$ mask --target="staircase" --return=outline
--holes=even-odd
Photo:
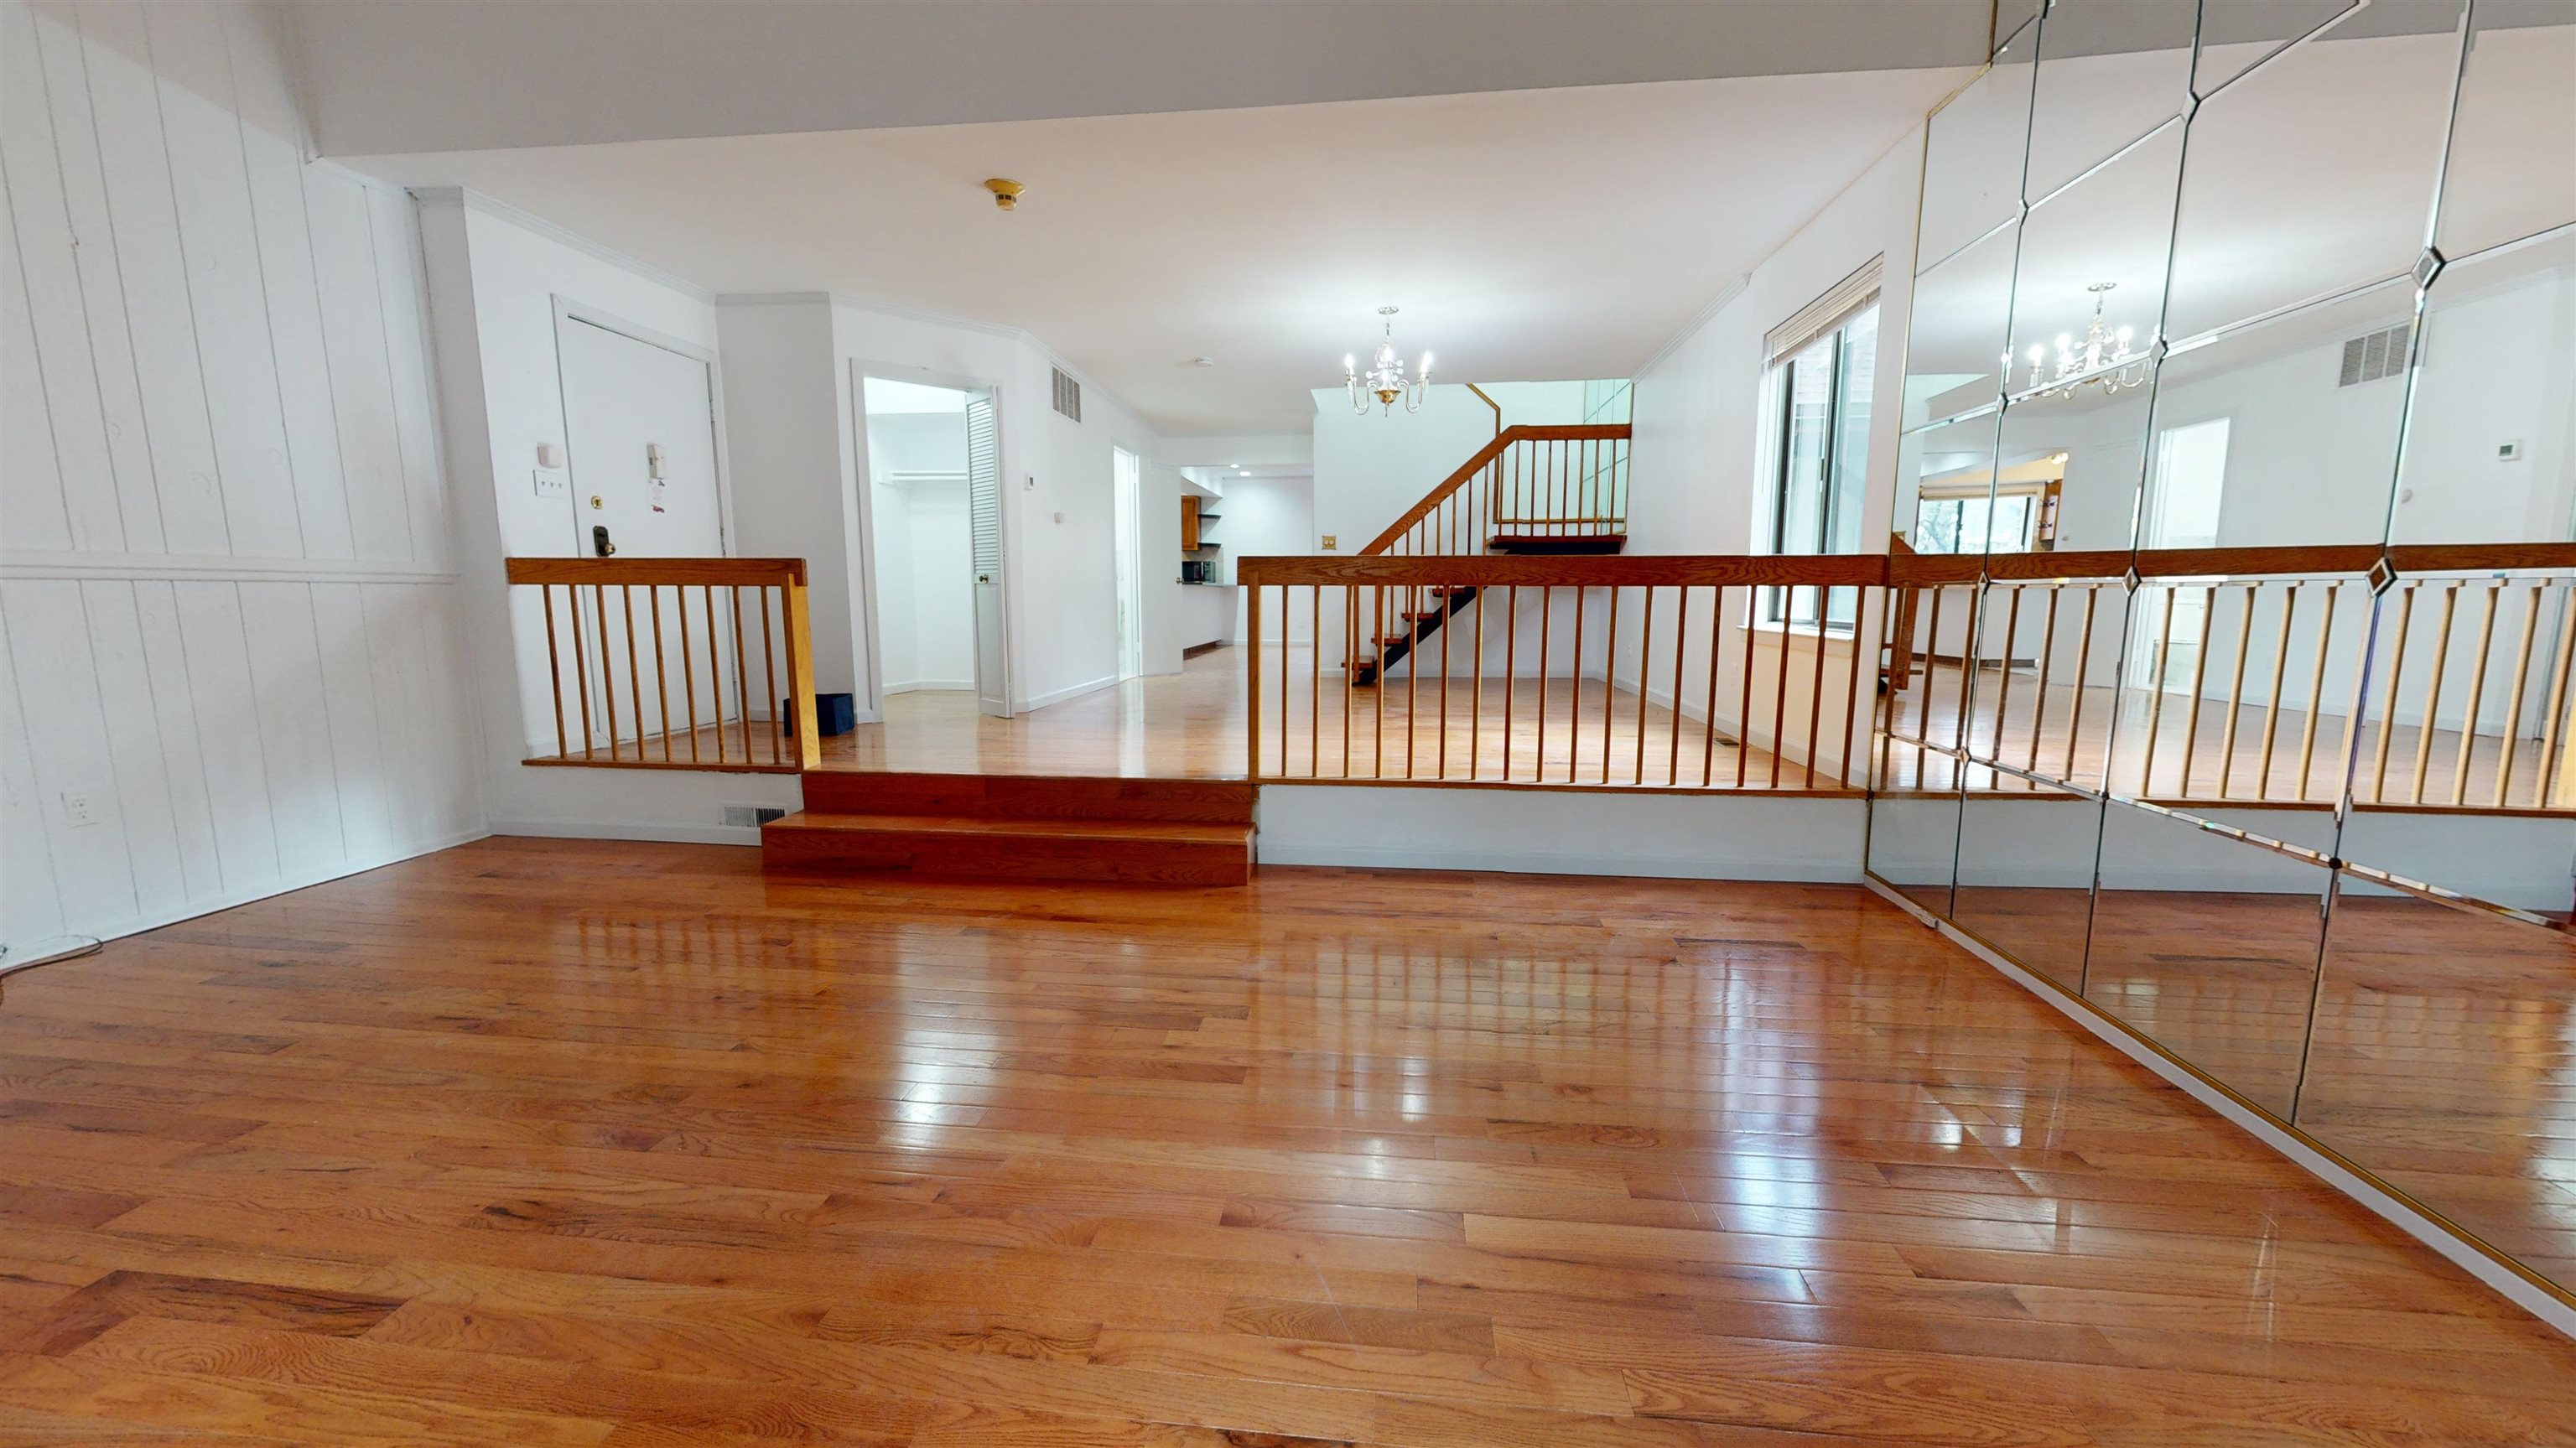
[[[832,771],[803,774],[805,809],[763,826],[763,867],[776,872],[905,871],[916,875],[1026,881],[1049,880],[1199,886],[1241,886],[1250,880],[1255,786],[1242,781]]]
[[[1361,555],[1442,555],[1595,556],[1621,553],[1627,540],[1625,508],[1628,424],[1506,428],[1360,552]],[[1353,685],[1373,686],[1384,670],[1409,656],[1476,600],[1476,587],[1429,588],[1418,597],[1387,601],[1393,627],[1376,629],[1346,663]]]

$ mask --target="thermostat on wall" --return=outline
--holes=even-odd
[[[2496,459],[2503,462],[2518,461],[2524,457],[2524,443],[2519,439],[2500,442],[2497,446]]]

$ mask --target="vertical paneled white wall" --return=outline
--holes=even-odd
[[[115,934],[399,858],[481,833],[483,821],[427,354],[417,225],[408,195],[307,160],[272,12],[258,3],[0,3],[0,500],[0,936],[17,948],[60,933]]]

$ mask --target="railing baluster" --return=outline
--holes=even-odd
[[[771,712],[770,751],[772,765],[782,761],[784,749],[784,721],[780,716],[783,712],[776,703],[778,684],[773,646],[770,598],[770,590],[766,585],[756,588],[760,598],[761,616],[763,689],[764,707]]]
[[[2033,716],[2025,764],[2026,770],[2036,776],[2040,751],[2045,731],[2049,700],[2049,682],[2052,674],[2054,641],[2063,582],[2052,582],[2049,586],[2044,616],[2042,645],[2038,657],[2038,673],[2034,688]]]
[[[2079,752],[2081,723],[2089,671],[2089,658],[2101,585],[2093,584],[2086,587],[2068,728],[2067,745],[2062,776],[2071,781],[2075,778],[2075,763]],[[2103,787],[2108,787],[2107,762]]]
[[[2283,697],[2287,689],[2286,666],[2291,635],[2294,628],[2300,584],[2293,580],[2285,590],[2283,613],[2272,667],[2270,697],[2266,713],[2258,776],[2257,801],[2270,800],[2270,781]]]
[[[2541,736],[2531,808],[2548,808],[2558,773],[2558,743],[2566,709],[2571,663],[2576,661],[2576,588],[2563,587],[2557,642]]]
[[[1956,783],[1964,790],[1968,780],[1967,757],[1970,752],[1971,728],[1972,681],[1981,655],[1979,644],[1985,608],[1982,590],[1970,584],[1972,613],[1963,650],[1959,697],[1955,713],[1953,771]]]
[[[1352,778],[1351,768],[1352,727],[1351,723],[1353,678],[1359,665],[1358,618],[1358,585],[1346,583],[1344,615],[1346,637],[1345,668],[1342,672],[1343,681],[1341,718],[1342,732],[1340,765],[1341,777]]]
[[[2403,667],[2417,585],[2409,580],[2399,585],[2398,609],[2393,645],[2388,652],[2388,677],[2382,716],[2375,743],[2371,799],[2374,803],[2385,801],[2386,779],[2398,712]]]
[[[1321,630],[1321,600],[1323,584],[1308,585],[1310,601],[1310,707],[1309,778],[1315,778],[1320,774]],[[1290,645],[1288,611],[1283,590],[1281,646],[1284,652]]]
[[[749,672],[743,625],[743,613],[740,585],[730,585],[728,591],[734,632],[736,688],[743,760],[746,765],[755,762],[750,729],[751,720]]]
[[[686,588],[684,584],[674,584],[674,609],[679,625],[681,657],[689,740],[692,765],[702,763],[695,691],[694,664],[686,605]]]
[[[639,763],[646,759],[644,706],[641,694],[634,615],[631,598],[632,584],[620,584],[627,659],[629,666],[630,700],[633,704],[637,734],[637,759]]]
[[[1705,686],[1703,763],[1702,788],[1713,786],[1713,757],[1716,738],[1715,709],[1718,697],[1724,635],[1722,623],[1724,609],[1725,585],[1712,586],[1711,621]]]
[[[1418,693],[1420,654],[1423,642],[1419,617],[1421,592],[1418,585],[1408,585],[1404,594],[1403,627],[1405,638],[1407,677],[1407,694],[1405,710],[1405,779],[1415,778],[1416,740],[1419,720]]]
[[[2450,803],[2455,807],[2465,804],[2490,649],[2496,612],[2501,589],[2500,583],[2490,582],[2483,590],[2479,625],[2469,681],[2468,696],[2463,709]],[[2428,718],[2428,728],[2435,722]]]
[[[2016,582],[2001,585],[2008,590],[2006,626],[2003,637],[2003,646],[1998,656],[1999,674],[1994,732],[1990,757],[1998,762],[2003,758],[2009,723],[2009,706],[2012,677],[2011,651],[2017,635],[2022,586]]]
[[[1469,758],[1469,778],[1472,782],[1479,777],[1481,765],[1481,723],[1482,667],[1485,654],[1483,639],[1483,622],[1492,590],[1489,585],[1480,588],[1469,601],[1475,612],[1472,628],[1471,653],[1471,691]]]
[[[2339,582],[2329,582],[2326,588],[2312,673],[2308,704],[2302,729],[2297,799],[2303,802],[2308,799],[2313,761],[2313,748],[2319,721],[2319,711],[2339,588]]]
[[[1292,698],[1290,679],[1291,590],[1289,585],[1280,585],[1278,616],[1282,636],[1278,648],[1279,684],[1278,770],[1275,777],[1285,779],[1290,773],[1290,739],[1289,714]],[[1256,587],[1247,598],[1247,607],[1258,603],[1261,590]],[[1250,662],[1257,667],[1259,660],[1258,642]]]
[[[2138,791],[2143,798],[2154,795],[2153,776],[2171,640],[2173,616],[2178,588],[2168,585],[2161,588],[2163,600],[2153,672],[2148,682],[2150,694],[2144,756]]]
[[[578,585],[567,584],[567,606],[571,627],[576,677],[576,696],[584,743],[583,757],[586,761],[594,759],[594,742],[596,731],[593,724],[587,667],[588,646],[584,639],[580,616],[580,591]]]
[[[1263,706],[1262,673],[1262,598],[1267,588],[1256,582],[1248,587],[1245,602],[1247,632],[1245,761],[1247,778],[1257,782],[1263,778],[1261,747]],[[1281,730],[1284,752],[1284,718]],[[1284,757],[1281,773],[1285,773]]]
[[[1934,672],[1937,664],[1941,607],[1947,588],[1936,585],[1929,589],[1930,603],[1923,667],[1921,671],[1921,694],[1913,746],[1915,755],[1915,784],[1918,789],[1927,787],[1926,776],[1929,770],[1929,753],[1926,747],[1931,739],[1930,718],[1934,688]],[[1913,642],[1908,639],[1905,644],[1910,656]]]
[[[1761,589],[1748,585],[1746,592],[1746,615],[1744,625],[1744,647],[1741,662],[1741,691],[1739,702],[1737,739],[1738,761],[1736,788],[1746,788],[1749,774],[1750,732],[1750,704],[1753,679],[1752,665],[1758,612],[1761,606]],[[1772,740],[1775,757],[1778,740]]]
[[[729,762],[730,756],[724,723],[724,687],[721,640],[713,607],[714,584],[702,585],[703,602],[708,631],[708,646],[714,732],[717,746],[717,761],[719,765]],[[735,654],[739,657],[739,641]]]
[[[2217,796],[2222,799],[2228,797],[2234,757],[2255,605],[2259,584],[2248,584],[2236,645],[2226,718],[2223,728]]]
[[[1552,644],[1552,600],[1555,589],[1553,585],[1543,586],[1539,628],[1540,650],[1536,707],[1536,728],[1535,757],[1531,778],[1534,783],[1544,783],[1547,765],[1546,742],[1550,685],[1549,663]]]
[[[609,622],[604,600],[605,584],[595,584],[593,590],[594,611],[600,642],[601,678],[606,729],[610,760],[614,762],[620,758],[613,674],[615,651],[609,639]]]
[[[2420,720],[2409,799],[2409,804],[2421,804],[2428,775],[2434,733],[2460,584],[2454,581],[2445,587],[2442,611],[2435,635],[2435,645]]]
[[[1573,589],[1574,611],[1572,634],[1573,652],[1569,683],[1569,714],[1567,732],[1568,762],[1565,782],[1574,783],[1578,769],[1581,734],[1581,711],[1584,695],[1584,681],[1582,671],[1585,638],[1584,619],[1587,589],[1577,584]]]
[[[569,757],[562,695],[556,625],[551,602],[552,584],[545,584],[541,586],[541,606],[544,613],[550,678],[550,690],[558,749],[557,757]]]
[[[1827,585],[1819,584],[1815,586],[1816,628],[1816,654],[1809,688],[1811,707],[1805,746],[1806,753],[1804,787],[1814,788],[1816,756],[1820,748],[1821,703],[1825,689],[1827,636],[1830,616],[1830,595]],[[1789,639],[1784,633],[1783,644],[1785,664]]]
[[[1435,766],[1438,779],[1447,780],[1448,713],[1451,677],[1451,645],[1454,635],[1452,626],[1457,596],[1456,585],[1441,585],[1432,593],[1441,649]]]
[[[1618,716],[1618,633],[1618,584],[1610,588],[1610,624],[1602,627],[1602,783],[1610,783],[1610,720]],[[1574,680],[1574,696],[1582,699],[1582,669]]]
[[[664,725],[663,748],[665,763],[673,762],[674,757],[671,742],[672,729],[668,704],[667,674],[664,662],[666,648],[663,635],[661,611],[659,604],[660,585],[648,586],[648,597],[656,663],[657,701]]]
[[[2191,699],[2186,713],[2185,734],[2177,797],[2189,798],[2192,787],[2192,771],[2196,752],[2198,723],[2205,686],[2209,643],[2215,611],[2216,585],[2204,585],[2199,637],[2196,644]]]
[[[1517,585],[1507,585],[1506,592],[1505,644],[1506,654],[1504,674],[1501,779],[1507,783],[1511,778],[1515,734],[1513,728],[1516,689]]]
[[[1638,687],[1632,784],[1645,785],[1644,765],[1648,706],[1651,694],[1651,671],[1655,591],[1653,585],[1643,587],[1643,617],[1641,622]],[[1612,656],[1615,673],[1615,651]]]
[[[2518,637],[2499,753],[2497,777],[2491,800],[2492,807],[2502,809],[2506,805],[2513,766],[2518,749],[2521,717],[2542,603],[2543,585],[2536,582],[2530,586],[2528,607]]]

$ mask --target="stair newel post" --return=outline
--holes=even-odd
[[[809,602],[804,563],[800,559],[794,563],[782,584],[788,679],[798,767],[805,772],[820,769],[823,760],[814,683]]]

